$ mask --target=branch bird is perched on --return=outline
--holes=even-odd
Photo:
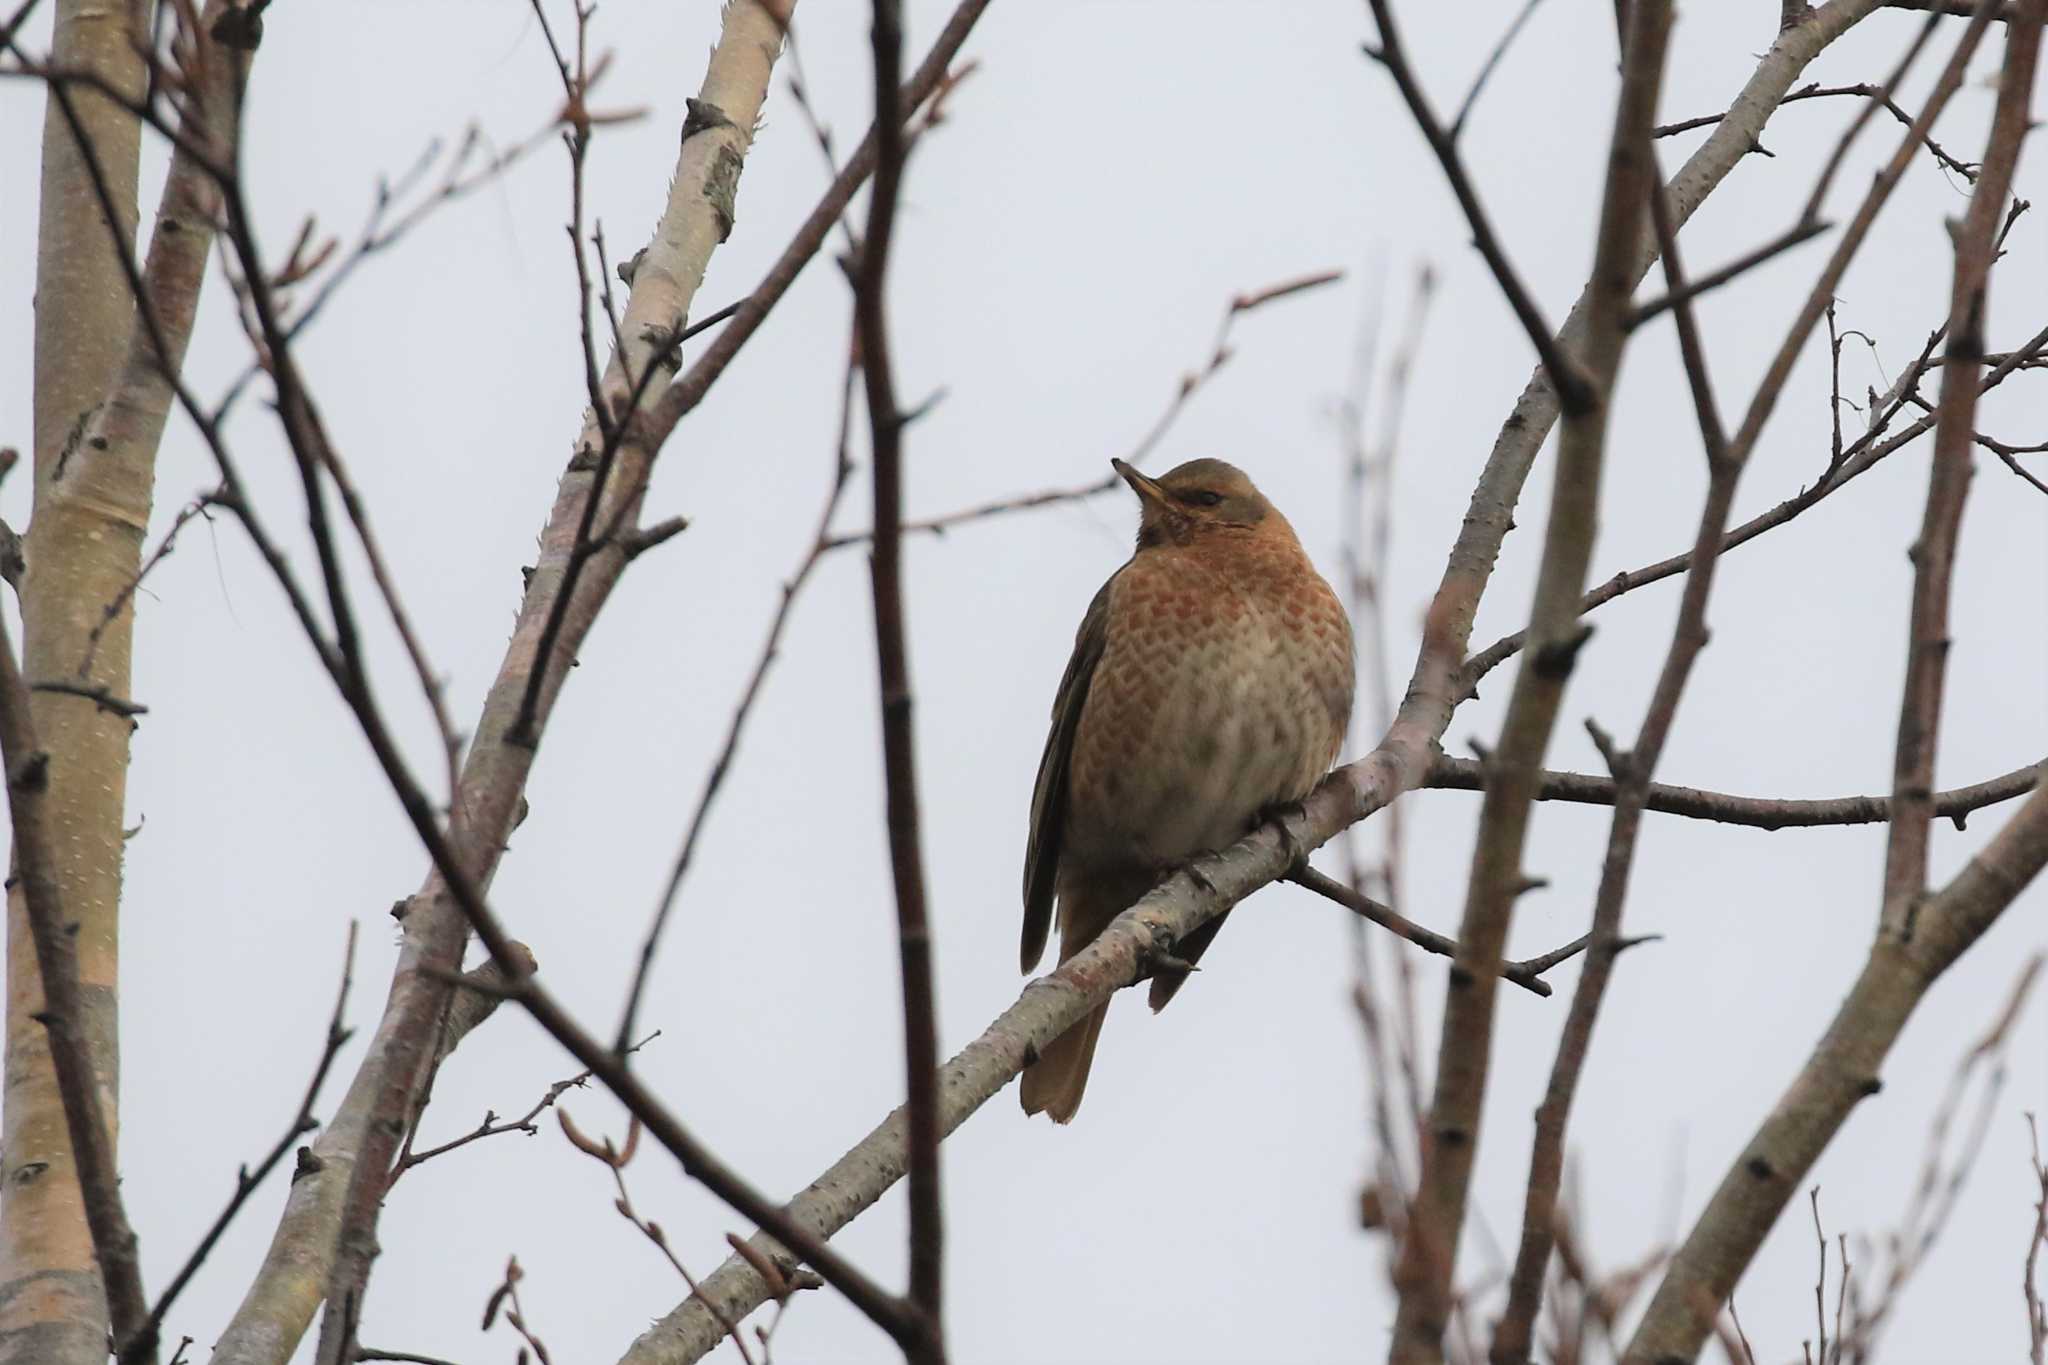
[[[1112,462],[1142,504],[1136,551],[1099,591],[1087,610],[1058,693],[1034,791],[1024,876],[1022,969],[1029,974],[1042,956],[1058,901],[1062,961],[1080,951],[1175,867],[1198,854],[1228,846],[1277,808],[1302,800],[1333,763],[1346,731],[1355,686],[1351,628],[1339,601],[1311,564],[1290,525],[1238,468],[1204,458],[1183,464],[1155,481],[1121,461]],[[1022,1075],[1023,1109],[1067,1123],[1079,1107],[1107,1003],[1057,1038]],[[1220,915],[1186,937],[1174,951],[1192,966],[1224,922]],[[1172,998],[1187,972],[1166,967],[1154,979],[1149,1000],[1156,1011]]]

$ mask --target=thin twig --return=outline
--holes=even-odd
[[[1811,799],[1750,797],[1653,782],[1646,790],[1646,807],[1649,811],[1766,830],[1883,823],[1890,819],[1891,803],[1888,796],[1857,796]],[[1962,827],[1973,812],[2026,795],[2038,784],[2039,765],[2035,763],[1983,782],[1938,793],[1934,797],[1935,814]],[[1583,773],[1543,770],[1535,799],[1611,807],[1616,801],[1616,779]],[[1446,754],[1436,757],[1423,786],[1449,790],[1484,791],[1486,775],[1483,763]]]
[[[1823,88],[1816,81],[1788,94],[1779,102],[1783,104],[1834,97],[1860,97],[1873,101],[1890,113],[1902,126],[1912,127],[1915,119],[1893,100],[1884,87],[1863,83]],[[1974,182],[1977,172],[1976,167],[1955,158],[1929,136],[1923,136],[1922,143],[1943,167]],[[1659,126],[1653,130],[1653,137],[1661,138],[1717,124],[1726,114],[1695,117]]]
[[[1635,327],[1652,320],[1681,300],[1690,300],[1728,283],[1760,265],[1830,229],[1834,225],[1817,219],[1798,223],[1777,236],[1715,270],[1688,282],[1682,287],[1673,285],[1669,292],[1634,308],[1629,319],[1629,326]]]
[[[512,1132],[533,1136],[540,1130],[534,1121],[543,1113],[554,1107],[568,1090],[584,1088],[595,1074],[587,1069],[573,1076],[553,1083],[525,1113],[514,1119],[501,1120],[494,1111],[488,1111],[476,1129],[433,1147],[416,1151],[407,1148],[393,1167],[390,1179],[394,1182],[407,1171],[428,1161],[482,1140]],[[623,1051],[626,1056],[634,1054],[662,1035],[658,1029]]]
[[[781,599],[747,683],[729,721],[721,747],[708,772],[638,954],[633,980],[627,991],[614,1046],[620,1048],[635,1030],[638,1011],[653,962],[712,808],[737,753],[739,742],[777,654],[797,597],[829,547],[829,529],[853,468],[848,453],[854,384],[853,353],[849,343],[848,365],[841,387],[840,408],[831,482],[818,519],[811,545],[795,573],[783,585]]]
[[[1388,71],[1440,165],[1474,235],[1474,240],[1549,376],[1565,414],[1582,413],[1596,400],[1590,381],[1577,361],[1565,352],[1512,265],[1495,234],[1450,133],[1438,121],[1406,57],[1392,13],[1391,0],[1369,0],[1380,33],[1378,46],[1368,44],[1363,51]]]
[[[1351,887],[1304,864],[1285,878],[1344,907],[1432,954],[1455,959],[1459,944],[1416,923]],[[1504,963],[1501,976],[1538,996],[1549,997],[1553,991],[1548,983],[1540,979],[1541,973],[1578,954],[1589,940],[1583,937],[1526,963]]]
[[[1541,0],[1527,0],[1489,54],[1468,90],[1447,130],[1447,136],[1454,144],[1461,135],[1481,93],[1493,72],[1538,5]]]
[[[1341,280],[1342,271],[1325,270],[1291,278],[1257,290],[1236,294],[1227,304],[1205,361],[1181,375],[1172,397],[1149,428],[1121,459],[1138,468],[1153,454],[1191,401],[1235,354],[1229,342],[1236,319],[1263,306]],[[992,500],[929,518],[902,522],[902,531],[942,534],[958,526],[996,516],[1077,501],[1126,486],[1116,474],[1084,484],[1043,490]],[[870,542],[873,532],[865,529],[828,536],[825,548],[833,550]]]
[[[933,959],[920,831],[912,707],[901,574],[902,464],[903,418],[898,406],[886,306],[886,282],[905,153],[899,92],[903,21],[899,0],[873,0],[872,44],[877,154],[864,237],[853,271],[857,342],[871,436],[874,539],[871,568],[883,738],[886,819],[897,914],[908,1095],[909,1209],[909,1300],[918,1329],[906,1352],[911,1365],[943,1365],[946,1358],[942,1312],[943,1230],[940,1190],[937,1078],[938,1054]]]
[[[325,1034],[322,1052],[295,1114],[284,1133],[252,1170],[245,1165],[238,1171],[234,1193],[152,1307],[144,1331],[122,1348],[119,1359],[126,1365],[145,1360],[153,1352],[164,1319],[174,1302],[219,1242],[229,1225],[258,1187],[292,1149],[300,1136],[319,1126],[312,1109],[337,1056],[353,1032],[342,1025],[352,982],[358,926],[351,920],[347,938],[341,982]]]
[[[1723,554],[1791,521],[1935,426],[1933,416],[1921,418],[1894,435],[1882,437],[1892,415],[1907,403],[1911,384],[1931,368],[1932,348],[1940,336],[1937,331],[1923,356],[1904,372],[1867,434],[1849,447],[1843,460],[1832,464],[1815,483],[1730,531],[1720,548]],[[1579,604],[1582,616],[1626,593],[1684,572],[1692,559],[1689,551],[1620,573],[1588,592]],[[1492,670],[1523,647],[1526,633],[1517,631],[1470,655],[1463,675],[1468,693]],[[1992,390],[2014,371],[2031,366],[2048,351],[2048,328],[2044,328],[2017,350],[2002,355],[1980,386],[1980,393]]]

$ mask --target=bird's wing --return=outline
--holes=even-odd
[[[1024,911],[1021,945],[1021,969],[1029,973],[1043,954],[1050,931],[1068,799],[1069,762],[1092,677],[1106,645],[1109,602],[1117,578],[1113,574],[1091,603],[1078,630],[1075,646],[1052,707],[1052,722],[1041,759],[1032,800],[1023,887]]]

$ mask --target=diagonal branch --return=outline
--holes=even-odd
[[[1286,879],[1345,907],[1366,920],[1435,955],[1454,958],[1459,950],[1456,942],[1410,920],[1344,882],[1328,876],[1305,864],[1287,873]],[[1502,977],[1542,998],[1553,994],[1550,985],[1541,979],[1542,973],[1579,953],[1588,941],[1585,937],[1529,961],[1504,963]]]
[[[1366,54],[1387,69],[1417,125],[1435,155],[1473,233],[1474,242],[1536,351],[1566,414],[1583,412],[1596,400],[1588,376],[1545,321],[1494,232],[1456,146],[1458,124],[1448,129],[1439,123],[1409,63],[1392,12],[1391,0],[1370,0],[1379,33],[1379,46],[1365,48]]]
[[[1693,1356],[1778,1214],[1859,1101],[1881,1089],[1881,1064],[1929,988],[1996,920],[2048,862],[2048,785],[2042,785],[1970,863],[1937,894],[1924,892],[1925,842],[1931,817],[1932,716],[1920,732],[1918,708],[1939,699],[1939,666],[1921,661],[1944,653],[1947,568],[1970,456],[1970,419],[1982,360],[1982,313],[1995,236],[2025,134],[2047,0],[2025,0],[2022,21],[2009,26],[1998,100],[1983,169],[1957,239],[1950,331],[1967,337],[1943,388],[1943,430],[1960,415],[1959,430],[1936,454],[1916,575],[1892,823],[1879,925],[1867,962],[1823,1038],[1726,1175],[1673,1259],[1623,1358],[1630,1365]]]

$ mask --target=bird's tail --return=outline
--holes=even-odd
[[[1027,1114],[1047,1113],[1056,1123],[1064,1124],[1072,1120],[1081,1102],[1108,1005],[1099,1006],[1047,1046],[1037,1061],[1023,1071],[1020,1089],[1021,1105]]]

